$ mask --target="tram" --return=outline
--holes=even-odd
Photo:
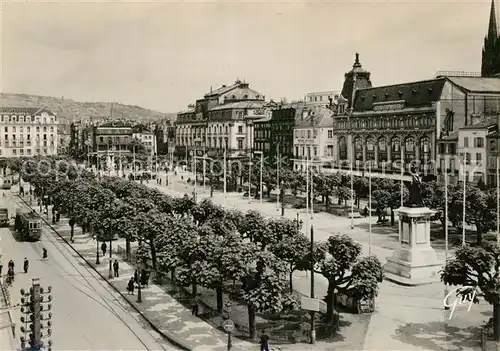
[[[41,238],[42,230],[42,221],[38,214],[34,211],[31,211],[27,209],[16,209],[15,225],[15,229],[20,235],[22,240],[27,241],[37,241]]]
[[[8,175],[3,177],[3,180],[1,188],[5,190],[10,190],[13,184],[13,179],[12,175]]]

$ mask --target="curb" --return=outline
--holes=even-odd
[[[143,312],[139,310],[137,306],[128,300],[123,293],[114,286],[85,258],[74,248],[68,240],[58,233],[46,219],[39,215],[39,216],[52,231],[60,238],[82,259],[86,262],[88,266],[92,269],[116,292],[146,321],[147,321],[151,328],[169,342],[185,351],[193,351],[194,347],[181,340],[175,335],[171,333],[167,333],[160,330]],[[17,195],[18,198],[29,208],[33,209],[24,199]]]
[[[2,297],[5,302],[6,309],[7,308],[12,308],[10,298],[7,296],[6,291],[7,293],[7,288],[5,287],[4,280],[1,276],[0,278],[0,288],[2,295]],[[16,324],[13,319],[12,314],[12,309],[10,309],[7,313],[9,317],[9,319],[11,323],[11,329],[14,340],[16,337],[16,331],[15,333],[16,328]]]

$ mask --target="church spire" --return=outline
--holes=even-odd
[[[495,0],[492,0],[491,5],[490,15],[489,22],[488,37],[497,39],[498,35],[498,30],[496,18],[495,4]]]

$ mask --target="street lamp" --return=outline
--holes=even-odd
[[[223,327],[226,331],[228,333],[227,346],[227,350],[230,351],[232,348],[232,331],[234,330],[235,326],[233,321],[229,318],[231,310],[231,301],[228,301],[228,302],[225,307],[226,307],[227,315],[228,318],[223,322]]]
[[[109,271],[108,278],[111,279],[113,278],[112,261],[112,243],[113,239],[112,224],[112,218],[110,218],[109,235],[110,235],[109,240],[110,245],[109,250]]]
[[[263,151],[255,151],[255,155],[256,154],[260,155],[260,203],[262,206],[263,202],[263,180],[262,182],[263,174]]]
[[[142,267],[142,263],[140,262],[138,262],[137,277],[138,288],[138,292],[137,303],[141,303],[142,301],[141,281]]]

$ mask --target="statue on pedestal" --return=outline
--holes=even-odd
[[[408,207],[425,207],[422,196],[422,183],[420,178],[417,172],[415,167],[412,167],[411,170],[412,178],[412,182],[409,188],[409,192],[410,198],[409,197]]]

